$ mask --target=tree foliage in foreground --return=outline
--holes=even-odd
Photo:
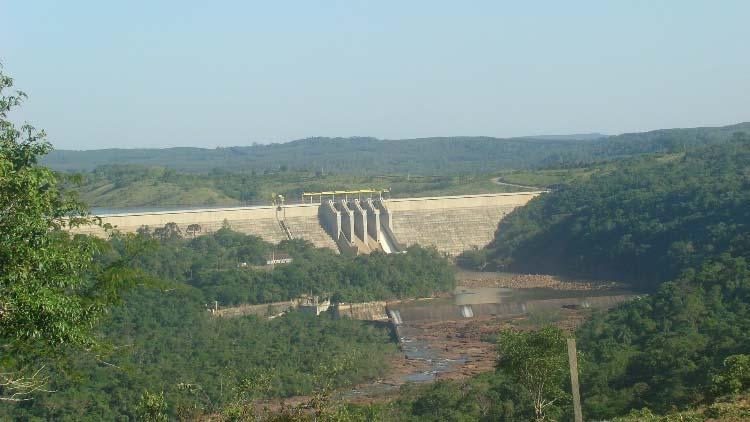
[[[66,345],[90,350],[98,343],[92,327],[108,306],[114,302],[120,289],[134,280],[127,276],[123,260],[112,261],[106,266],[97,265],[95,258],[107,246],[105,242],[82,236],[71,236],[65,229],[91,223],[84,206],[66,192],[59,190],[56,175],[49,169],[37,164],[39,159],[52,150],[43,133],[28,125],[17,128],[8,118],[8,114],[26,96],[20,92],[6,95],[6,90],[12,86],[12,79],[0,73],[0,400],[25,400],[29,393],[45,387],[45,377],[38,360],[41,355],[53,353]]]
[[[526,333],[509,331],[501,334],[499,340],[499,358],[497,364],[497,369],[506,373],[518,391],[521,398],[520,403],[532,403],[533,407],[535,420],[546,420],[550,410],[559,410],[562,403],[569,399],[565,383],[569,376],[566,351],[566,341],[564,333],[559,329],[552,327],[547,327],[540,330]]]

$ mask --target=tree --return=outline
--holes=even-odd
[[[732,355],[724,359],[720,372],[712,377],[712,389],[719,394],[736,394],[750,388],[750,355],[742,354],[737,355]]]
[[[520,390],[523,397],[533,403],[534,416],[537,421],[547,420],[546,412],[549,407],[568,399],[568,395],[564,388],[568,372],[566,357],[566,342],[564,332],[554,327],[547,327],[541,330],[527,333],[510,331],[502,333],[499,340],[499,352],[500,356],[497,363],[497,370],[507,375]]]
[[[37,358],[57,351],[67,345],[90,349],[98,343],[90,330],[105,308],[116,300],[118,290],[129,280],[119,269],[125,268],[122,260],[106,266],[96,265],[94,258],[107,246],[104,241],[81,235],[71,235],[67,229],[94,223],[83,204],[72,194],[59,190],[56,176],[51,170],[38,164],[39,158],[52,150],[43,133],[25,123],[19,130],[8,119],[9,111],[19,105],[25,96],[22,92],[6,95],[13,82],[0,68],[0,401],[26,400],[31,393],[43,389],[46,379]]]
[[[138,417],[138,420],[145,422],[165,422],[169,420],[166,413],[167,407],[163,392],[158,394],[147,391],[144,391],[136,408],[136,413]]]
[[[186,231],[188,234],[194,237],[196,234],[201,232],[202,228],[199,224],[191,224],[187,226]]]
[[[181,238],[181,230],[177,224],[173,222],[169,222],[162,227],[154,229],[153,233],[154,237],[162,241],[168,241]]]
[[[465,251],[458,256],[457,262],[459,266],[469,269],[476,270],[483,270],[487,265],[487,260],[488,250],[484,249],[480,250],[476,248],[469,250]]]

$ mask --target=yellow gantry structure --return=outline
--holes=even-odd
[[[383,194],[390,193],[390,189],[387,188],[383,189],[368,189],[327,191],[319,192],[303,192],[302,196],[303,202],[308,202],[309,197],[309,203],[313,203],[314,198],[318,197],[318,202],[322,203],[324,197],[331,197],[331,199],[335,200],[336,196],[343,197],[348,200],[347,198],[356,196],[359,200],[364,195],[371,197],[376,194],[379,199],[383,199]]]

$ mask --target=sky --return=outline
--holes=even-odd
[[[437,136],[480,135],[501,137],[597,132],[611,134],[677,127],[714,126],[750,121],[750,1],[573,1],[262,1],[0,1],[0,60],[4,70],[29,97],[12,119],[29,122],[45,130],[57,149],[84,149],[186,146],[213,147],[287,141],[314,136],[368,136],[391,139]]]

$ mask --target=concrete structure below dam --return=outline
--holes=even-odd
[[[383,199],[322,199],[321,203],[197,209],[113,214],[101,215],[102,221],[124,232],[134,232],[146,226],[153,230],[174,222],[184,234],[199,235],[213,232],[225,225],[236,231],[256,236],[273,243],[292,238],[306,239],[318,247],[325,247],[342,252],[367,253],[378,250],[388,253],[397,252],[412,244],[435,247],[440,251],[449,255],[456,255],[463,251],[487,245],[492,239],[498,224],[508,213],[542,193],[541,191],[436,197]],[[77,232],[98,235],[105,234],[99,227],[77,228]]]

